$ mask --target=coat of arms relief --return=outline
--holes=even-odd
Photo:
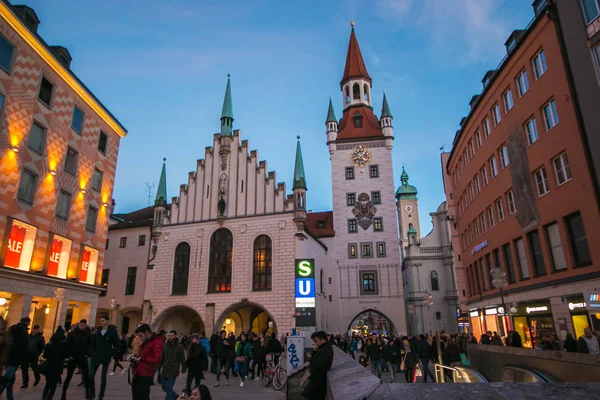
[[[355,205],[352,212],[357,220],[358,225],[362,227],[365,231],[372,225],[374,217],[377,211],[377,209],[373,204],[370,197],[367,193],[361,193],[358,197]]]

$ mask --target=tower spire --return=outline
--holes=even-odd
[[[166,172],[166,158],[163,158],[163,164],[158,186],[157,193],[155,201],[155,207],[165,207],[167,203],[167,195]]]
[[[351,78],[357,78],[362,77],[371,82],[371,78],[368,73],[366,68],[354,30],[354,22],[351,23],[352,27],[344,72],[341,82],[342,87],[345,82]]]
[[[294,176],[293,185],[293,189],[307,189],[302,155],[300,143],[300,136],[297,136],[298,142],[297,140],[297,145],[295,163]]]
[[[381,115],[380,119],[387,118],[393,118],[390,111],[386,96],[385,92],[384,90],[383,97],[383,102],[382,106]]]
[[[230,79],[230,74],[228,74],[226,89],[223,104],[221,118],[221,136],[232,136],[232,124],[234,119],[233,116],[233,112],[232,101]]]
[[[331,97],[330,96],[329,103],[327,118],[326,123],[330,123],[331,122],[337,123],[337,121],[332,103]]]

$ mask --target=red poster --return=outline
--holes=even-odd
[[[84,250],[84,254],[83,252],[82,260],[80,276],[80,282],[84,282],[84,284],[87,280],[87,277],[89,265],[90,258],[92,253],[88,250]]]
[[[59,267],[60,259],[61,252],[63,243],[61,240],[54,238],[52,243],[50,257],[48,267],[48,275],[53,276],[57,276]]]
[[[7,250],[4,263],[6,267],[19,268],[26,231],[26,228],[21,227],[13,223],[9,237],[8,242]]]

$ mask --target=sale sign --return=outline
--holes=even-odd
[[[17,225],[13,223],[10,233],[8,241],[7,250],[4,263],[6,267],[19,268],[26,232],[26,228]]]
[[[84,283],[87,282],[87,279],[89,264],[91,256],[91,251],[84,249],[82,260],[80,276],[79,280]]]
[[[57,276],[58,274],[60,260],[61,250],[62,252],[63,241],[56,238],[54,238],[51,247],[50,257],[48,267],[48,275],[53,276]]]

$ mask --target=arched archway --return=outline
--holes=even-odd
[[[163,329],[167,331],[174,330],[180,333],[187,334],[204,332],[204,324],[200,316],[197,311],[187,306],[181,305],[177,305],[166,309],[157,316],[152,323],[152,331],[159,331]]]
[[[391,319],[382,312],[374,309],[366,309],[357,314],[350,322],[348,326],[347,332],[351,332],[353,334],[358,334],[363,336],[370,333],[385,334],[392,334],[397,333],[395,328]]]
[[[133,333],[138,325],[141,323],[142,311],[141,307],[131,306],[120,309],[121,317],[120,326],[117,327],[119,331],[124,334]]]
[[[238,303],[233,304],[223,311],[217,320],[214,329],[217,332],[223,329],[227,331],[227,333],[232,332],[237,336],[243,332],[251,331],[256,334],[263,333],[270,334],[277,331],[277,326],[275,320],[267,309],[258,303],[243,301]]]

